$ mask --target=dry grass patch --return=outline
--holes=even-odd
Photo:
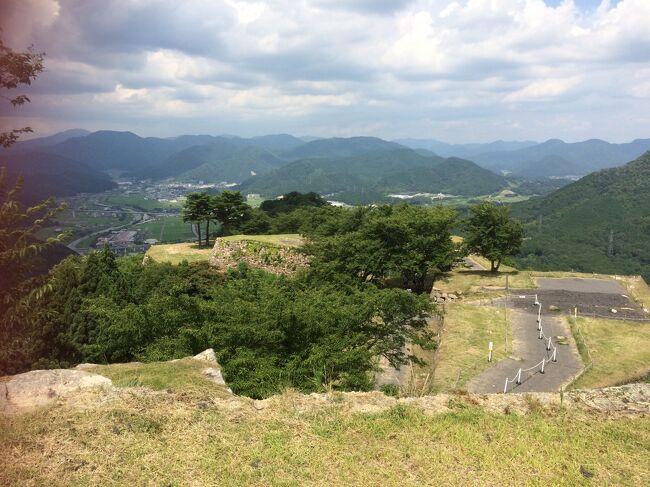
[[[450,303],[446,308],[444,328],[440,345],[436,353],[433,386],[434,391],[446,391],[456,389],[462,389],[471,378],[492,365],[487,360],[488,344],[491,340],[494,344],[493,363],[506,357],[511,347],[512,331],[512,324],[510,320],[506,325],[506,311],[509,315],[512,311],[501,308],[482,306],[477,306],[461,303]],[[506,351],[506,332],[509,346]]]
[[[147,252],[145,258],[149,258],[156,262],[162,263],[167,262],[176,265],[184,261],[189,263],[198,262],[208,262],[210,256],[212,251],[212,247],[200,247],[195,243],[180,243],[178,244],[158,244],[151,247]]]
[[[571,387],[576,388],[595,388],[616,385],[639,379],[650,374],[650,323],[588,318],[579,317],[577,323],[572,325],[572,330],[576,336],[576,342],[580,343],[584,336],[584,341],[589,353],[592,364],[577,380]],[[586,350],[580,350],[583,360],[587,365],[589,360]]]
[[[602,485],[646,485],[650,479],[647,460],[650,453],[650,419],[641,417],[613,419],[574,413],[515,415],[496,415],[466,404],[447,414],[431,416],[402,405],[378,414],[349,414],[335,405],[310,413],[298,413],[290,407],[259,411],[252,408],[232,411],[212,407],[202,409],[193,404],[170,401],[168,397],[126,397],[100,411],[87,412],[62,409],[45,410],[26,416],[0,419],[0,458],[8,460],[0,472],[0,485],[48,486],[203,485],[237,486],[244,485],[292,486],[445,485],[451,486]],[[584,472],[594,475],[589,480]]]
[[[230,395],[224,388],[210,381],[201,373],[203,369],[214,366],[214,364],[189,358],[176,361],[166,362],[116,364],[98,366],[88,371],[105,376],[112,380],[115,386],[124,388],[129,387],[146,387],[158,391],[163,390],[172,393],[206,397],[229,397]]]

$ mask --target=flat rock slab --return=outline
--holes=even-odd
[[[536,280],[539,287],[545,290],[561,290],[585,293],[623,294],[627,294],[625,288],[618,283],[612,280],[600,279],[568,278],[537,278]]]
[[[77,394],[93,390],[112,391],[113,387],[111,380],[103,376],[80,370],[54,369],[56,370],[38,370],[16,375],[0,382],[0,413],[12,413],[48,405],[56,403],[60,399],[68,399]]]

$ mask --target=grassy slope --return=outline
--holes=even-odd
[[[299,412],[291,406],[291,395],[286,396],[280,407],[258,412],[254,407],[231,410],[166,396],[133,396],[127,396],[93,411],[44,410],[21,417],[0,418],[0,457],[7,462],[0,471],[0,485],[103,486],[142,485],[261,485],[294,486],[440,485],[503,486],[542,485],[647,485],[649,478],[650,419],[646,418],[613,418],[558,411],[554,413],[537,412],[524,416],[492,414],[457,400],[451,413],[429,416],[401,405],[380,414],[350,414],[335,404],[313,412]],[[589,480],[580,471],[582,466],[595,476]]]
[[[578,317],[577,327],[573,324],[574,336],[579,329],[578,338],[584,338],[587,350],[580,350],[583,360],[587,364],[591,361],[591,365],[585,372],[573,385],[574,388],[595,388],[616,385],[646,376],[650,373],[650,323],[626,322],[618,320],[609,320]]]
[[[510,341],[512,335],[510,322],[506,324],[506,317],[504,309],[486,306],[480,307],[462,303],[450,303],[446,307],[444,334],[439,348],[436,355],[436,364],[432,389],[437,392],[455,389],[463,389],[467,381],[490,366],[487,360],[488,343],[492,341],[494,345],[493,361],[495,362],[507,356],[506,345],[506,333]]]
[[[172,362],[132,363],[122,364],[104,365],[93,368],[89,371],[110,378],[116,387],[145,387],[159,391],[177,392],[187,395],[202,397],[227,397],[228,395],[223,388],[207,380],[201,373],[202,369],[213,366],[212,364],[187,358]]]

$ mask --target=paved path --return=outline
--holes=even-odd
[[[561,290],[574,292],[587,293],[626,294],[626,290],[620,283],[607,279],[566,278],[536,278],[537,283],[541,289],[550,290]]]
[[[483,393],[503,393],[505,378],[513,379],[519,368],[525,369],[533,366],[545,358],[550,359],[552,352],[547,352],[544,340],[538,339],[537,322],[537,308],[534,304],[534,298],[528,297],[530,305],[524,309],[512,310],[513,336],[513,352],[512,356],[499,362],[470,381],[468,388],[470,392]],[[557,344],[557,362],[551,362],[546,365],[544,374],[539,373],[539,368],[526,372],[522,372],[522,383],[516,386],[511,382],[508,387],[508,392],[556,392],[562,387],[576,374],[582,370],[583,366],[568,325],[564,316],[554,316],[541,314],[544,332],[556,342],[555,337],[562,336],[567,345]],[[520,299],[516,295],[510,299]]]

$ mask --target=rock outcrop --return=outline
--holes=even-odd
[[[104,396],[114,392],[112,381],[104,376],[80,370],[56,369],[52,370],[38,370],[0,379],[0,413],[8,414],[54,404],[60,401],[65,401],[77,396],[87,393],[97,393]]]

